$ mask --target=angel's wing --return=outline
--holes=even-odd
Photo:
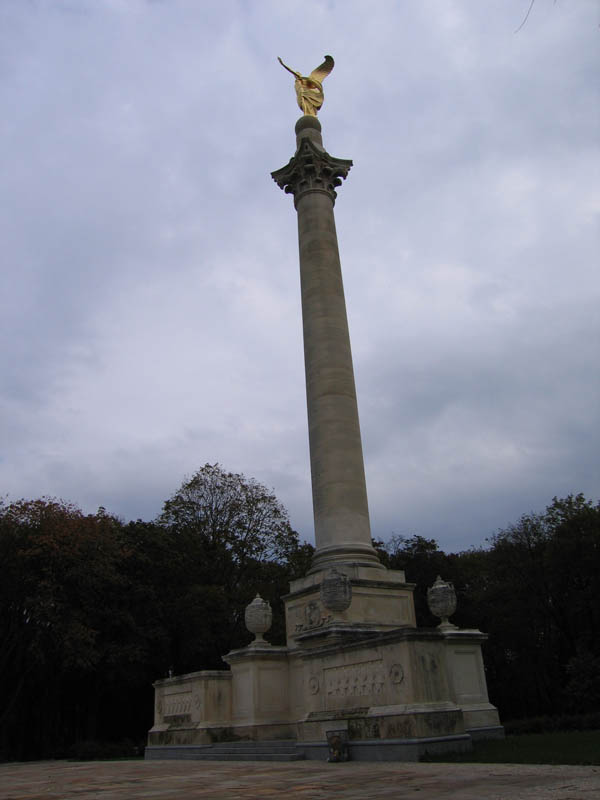
[[[325,59],[323,63],[311,72],[309,78],[317,81],[321,83],[327,76],[332,70],[334,66],[334,59],[329,55],[327,55],[323,58]]]
[[[288,71],[293,74],[296,78],[298,78],[302,77],[300,73],[295,70],[294,70],[285,64],[279,56],[278,60],[281,65]]]

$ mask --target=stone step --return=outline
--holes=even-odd
[[[145,755],[146,760],[171,759],[240,761],[294,761],[303,759],[304,755],[298,753],[294,741],[288,741],[240,742],[224,742],[211,745],[176,745],[150,746],[146,748]]]
[[[203,753],[195,757],[195,760],[241,761],[264,761],[283,762],[303,760],[304,758],[303,754],[274,752],[273,753],[263,752],[250,752],[239,751],[231,753],[222,752],[218,753]]]
[[[244,751],[252,749],[258,751],[268,751],[268,752],[284,750],[295,751],[296,745],[295,740],[274,740],[272,741],[242,741],[218,742],[208,746],[213,750],[222,750],[233,751],[237,750]]]

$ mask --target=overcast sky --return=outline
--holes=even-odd
[[[599,497],[599,131],[600,4],[594,0],[537,0],[519,33],[530,0],[0,0],[1,384],[0,492],[10,499],[59,496],[93,513],[100,504],[125,519],[152,519],[181,482],[208,461],[255,478],[276,492],[303,538],[313,538],[295,210],[269,175],[292,157],[297,109],[292,79],[275,57],[307,74],[330,52],[337,64],[325,83],[325,103],[319,116],[328,153],[355,161],[335,208],[354,359],[373,535],[416,534],[437,539],[444,550],[466,549],[558,496],[581,491],[594,500]]]

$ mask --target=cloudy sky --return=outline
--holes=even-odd
[[[478,545],[499,529],[573,491],[599,499],[599,131],[600,4],[594,0],[537,0],[523,29],[527,0],[0,0],[0,228],[2,237],[0,292],[0,492],[10,499],[59,496],[93,512],[101,504],[125,519],[152,519],[183,480],[208,461],[255,478],[276,492],[303,538],[312,539],[312,526],[295,210],[269,176],[293,156],[296,105],[292,79],[275,57],[308,74],[330,52],[336,60],[320,116],[327,151],[355,162],[337,198],[336,216],[354,356],[373,535],[416,534],[435,538],[446,551]]]

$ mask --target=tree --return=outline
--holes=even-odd
[[[478,582],[476,606],[479,612],[481,628],[491,634],[486,649],[490,694],[507,718],[575,711],[582,709],[581,686],[586,685],[587,710],[600,710],[600,644],[597,634],[600,624],[600,595],[597,590],[600,571],[600,505],[595,505],[580,494],[561,499],[555,497],[544,513],[523,515],[518,522],[495,535],[483,563],[484,579]]]
[[[490,635],[483,649],[490,700],[498,706],[504,720],[538,715],[600,710],[600,596],[598,576],[600,572],[600,507],[580,494],[560,499],[555,497],[544,513],[523,515],[517,522],[491,537],[489,548],[475,548],[456,554],[444,554],[435,541],[418,536],[394,538],[385,546],[378,545],[380,554],[386,566],[405,570],[408,581],[416,582],[415,601],[418,624],[428,626],[437,624],[427,610],[426,590],[438,573],[454,583],[459,606],[451,621],[461,627],[478,628]]]
[[[417,535],[411,537],[395,536],[385,545],[383,554],[380,547],[378,552],[387,568],[405,570],[407,581],[416,584],[414,593],[415,611],[418,625],[427,627],[437,624],[436,619],[430,612],[426,600],[427,589],[435,582],[437,575],[441,575],[445,578],[449,577],[448,557],[440,550],[437,541]]]
[[[236,563],[243,564],[248,558],[282,561],[298,548],[297,534],[291,529],[287,512],[275,496],[253,478],[247,478],[243,475],[224,471],[219,464],[212,465],[207,463],[189,479],[185,481],[177,492],[165,503],[159,521],[162,525],[175,526],[180,530],[191,530],[213,544],[224,545],[231,553]]]
[[[129,607],[126,584],[119,566],[126,553],[119,522],[101,510],[95,515],[85,515],[74,506],[55,499],[44,498],[34,501],[19,501],[0,509],[0,553],[3,565],[3,580],[0,584],[0,633],[6,658],[1,661],[0,729],[7,734],[0,747],[17,755],[25,749],[28,755],[57,753],[73,739],[96,736],[100,712],[111,687],[127,683],[143,655],[137,628]]]
[[[179,672],[193,669],[222,667],[221,656],[234,646],[243,646],[250,637],[244,626],[244,609],[258,591],[274,605],[274,630],[279,638],[283,636],[283,608],[273,589],[284,589],[297,563],[302,561],[305,548],[300,545],[297,533],[291,528],[286,510],[273,494],[258,482],[242,475],[224,471],[218,464],[205,464],[165,503],[158,522],[170,535],[175,550],[184,561],[187,572],[186,591],[178,594],[181,607],[175,615],[172,631],[174,669]],[[206,615],[207,605],[212,612]]]
[[[167,502],[158,521],[123,523],[102,509],[88,516],[74,505],[48,497],[0,505],[0,561],[3,569],[0,600],[0,759],[55,758],[68,754],[71,747],[86,740],[111,741],[142,741],[152,721],[152,681],[167,675],[203,669],[223,669],[222,654],[246,644],[251,637],[244,624],[244,609],[258,591],[274,606],[273,640],[285,638],[281,595],[286,594],[288,581],[303,571],[312,551],[309,545],[300,545],[281,503],[258,482],[224,471],[217,465],[206,465]]]
[[[261,484],[240,474],[226,472],[217,464],[205,464],[192,478],[184,482],[180,488],[165,504],[159,519],[160,524],[180,534],[191,534],[202,542],[206,556],[211,558],[211,572],[214,582],[230,587],[240,582],[255,562],[272,561],[283,563],[298,549],[298,536],[291,528],[286,510],[276,497]]]

